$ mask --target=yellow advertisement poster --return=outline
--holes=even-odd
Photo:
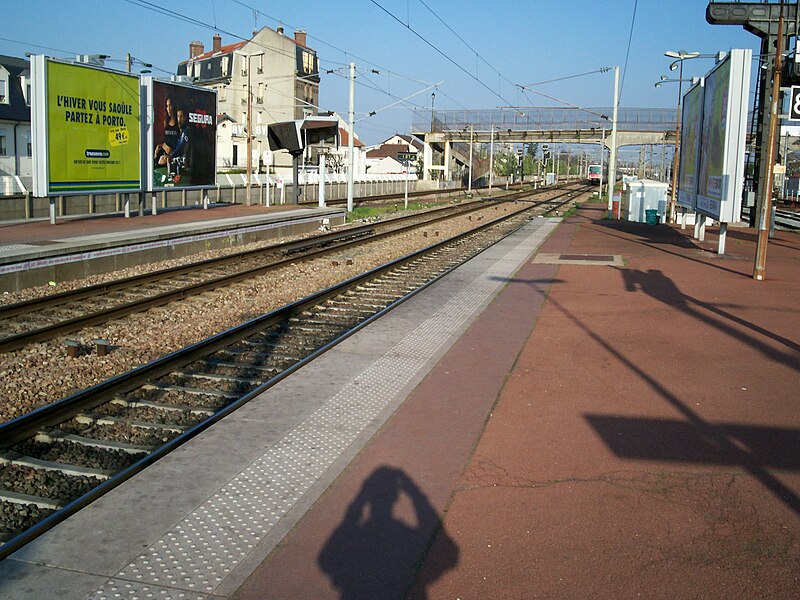
[[[137,77],[88,67],[51,61],[47,68],[47,108],[49,177],[48,189],[51,194],[77,192],[119,190],[137,190],[141,188],[140,145],[140,102],[139,81]]]

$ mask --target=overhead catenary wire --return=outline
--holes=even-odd
[[[445,53],[410,26],[406,24],[389,10],[384,7],[375,0],[371,0],[372,3],[383,11],[393,19],[406,28],[431,48],[468,76],[473,79],[486,89],[499,98],[506,104],[511,104],[511,102],[504,98],[500,93],[495,91],[488,85],[480,79],[472,74],[459,63]]]
[[[621,102],[625,79],[633,36],[635,25],[636,14],[638,5],[638,0],[634,0],[634,5],[628,42],[625,60],[622,72],[622,76],[618,96],[618,102]]]

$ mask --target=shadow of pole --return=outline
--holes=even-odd
[[[667,277],[659,269],[650,269],[646,273],[635,269],[620,269],[627,291],[634,292],[638,290],[667,305],[677,307],[684,313],[717,329],[721,332],[750,346],[772,360],[800,372],[800,345],[786,338],[751,323],[707,303],[695,299],[683,293],[671,279]],[[698,312],[692,305],[699,306],[717,315],[771,339],[798,353],[794,355],[777,350],[752,336],[737,330],[721,321],[709,317]]]
[[[550,296],[548,302],[574,323],[592,339],[599,344],[645,382],[683,416],[688,422],[720,448],[731,459],[731,463],[741,466],[788,507],[796,513],[800,514],[800,499],[794,491],[786,486],[767,471],[757,455],[742,449],[737,445],[717,426],[704,420],[664,386],[638,367],[633,362],[587,326],[577,317]]]

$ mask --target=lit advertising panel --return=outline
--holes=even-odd
[[[703,95],[703,85],[702,81],[695,85],[683,96],[681,122],[679,170],[678,174],[677,203],[694,211],[696,198],[700,135],[702,125]]]
[[[145,84],[151,88],[150,100],[151,119],[148,139],[151,153],[149,159],[151,178],[151,190],[171,187],[214,186],[216,181],[216,91],[201,88],[145,79]]]
[[[137,191],[141,189],[140,96],[138,77],[88,66],[55,61],[41,57],[36,64],[39,68],[34,77],[34,86],[39,86],[38,94],[34,91],[34,100],[44,105],[33,107],[32,116],[38,135],[33,138],[46,146],[36,148],[46,160],[37,172],[40,178],[38,190],[50,194],[62,194],[107,191]]]
[[[744,173],[746,123],[749,94],[750,66],[752,50],[735,49],[705,77],[696,207],[697,211],[721,222],[739,221]]]

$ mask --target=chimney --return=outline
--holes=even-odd
[[[296,30],[294,33],[294,39],[297,44],[301,46],[306,47],[306,30]]]
[[[217,52],[221,50],[221,37],[218,33],[213,36],[213,52]]]
[[[190,60],[204,53],[204,45],[199,41],[192,41],[189,46]]]
[[[284,30],[283,26],[279,26],[276,31],[278,32],[276,33],[283,35],[284,31]]]

